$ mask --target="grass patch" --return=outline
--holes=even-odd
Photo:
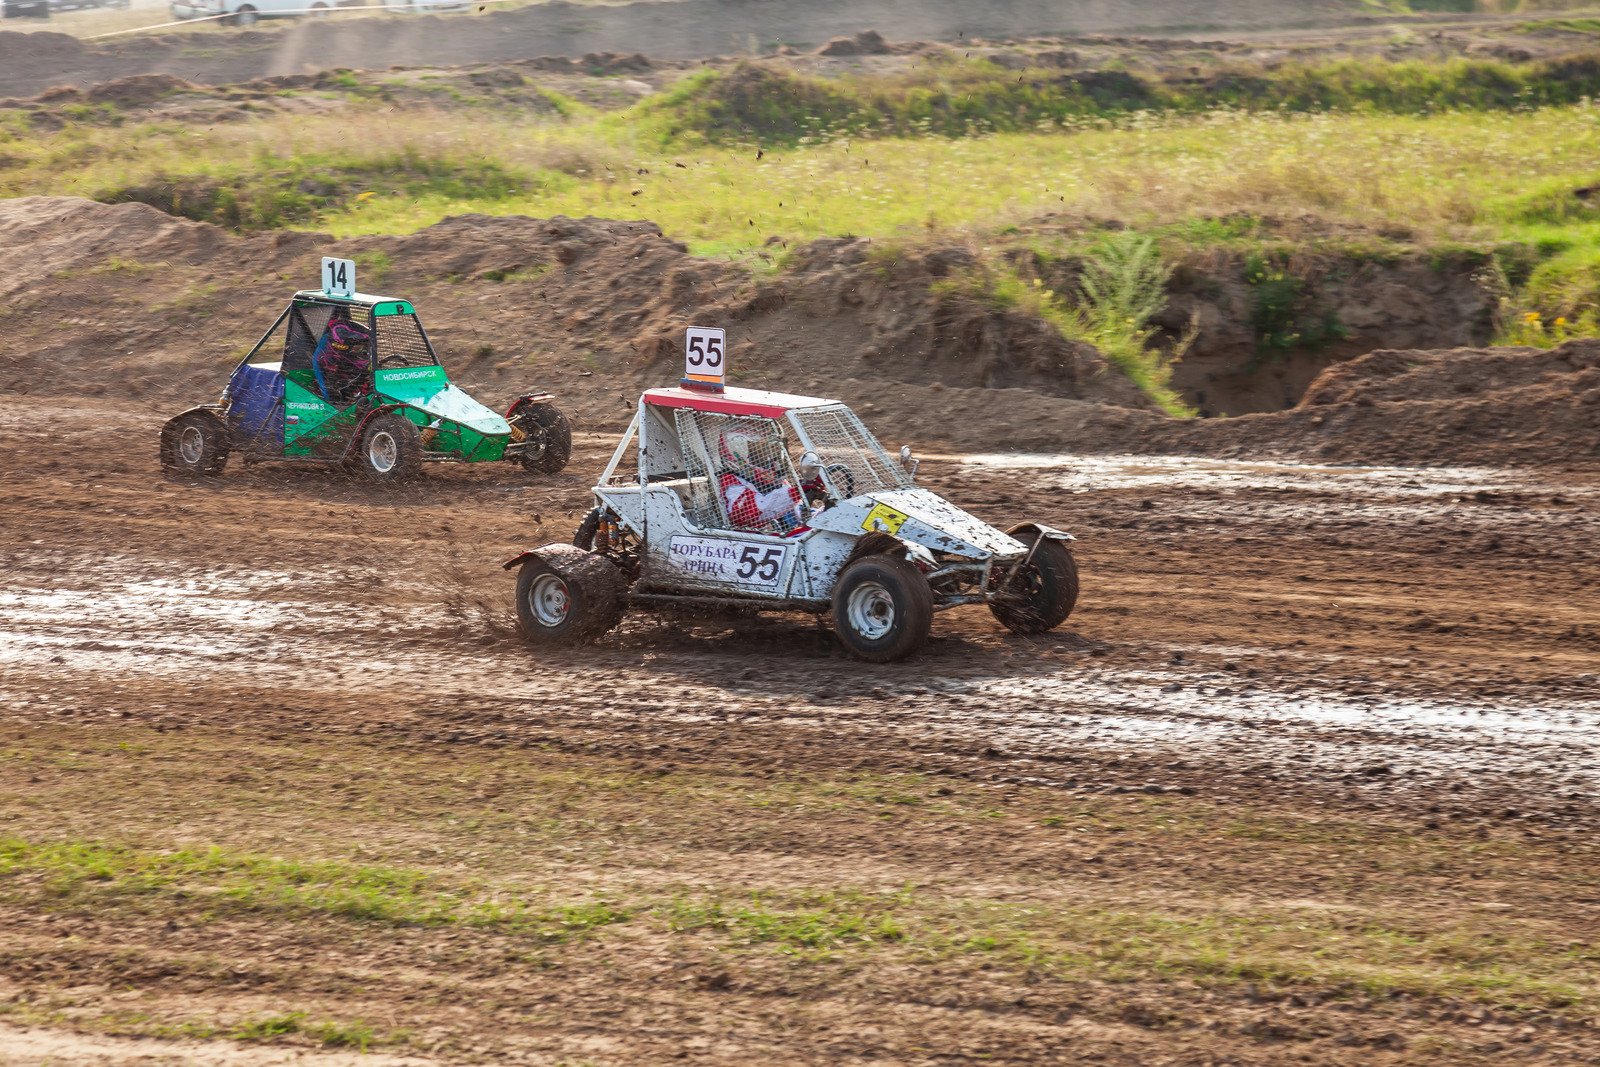
[[[359,1021],[316,1020],[303,1011],[291,1011],[286,1013],[244,1020],[223,1032],[230,1039],[247,1042],[274,1042],[290,1036],[301,1036],[328,1048],[352,1048],[364,1053],[373,1044],[402,1044],[407,1040],[404,1032],[393,1032],[380,1036],[366,1023]]]
[[[729,951],[775,951],[817,964],[847,954],[859,963],[889,952],[883,963],[951,962],[984,956],[1053,981],[1193,980],[1212,984],[1255,983],[1385,996],[1399,993],[1489,1003],[1505,1008],[1583,1011],[1596,1002],[1596,949],[1580,945],[1554,946],[1532,936],[1459,921],[1405,924],[1361,910],[1333,911],[1216,905],[1194,914],[1163,906],[1111,907],[1048,896],[1026,904],[905,889],[895,893],[802,889],[735,894],[712,889],[669,896],[637,889],[623,906],[600,900],[537,910],[506,888],[482,883],[469,892],[419,871],[239,855],[213,849],[153,852],[78,841],[0,841],[0,888],[45,907],[86,906],[105,916],[117,909],[210,916],[241,910],[298,918],[328,917],[396,925],[470,928],[569,944],[576,935],[624,923],[670,936],[710,936]],[[299,1011],[250,1019],[222,1033],[239,1040],[274,1040],[296,1034],[329,1045],[364,1048],[378,1039],[365,1024],[317,1022]]]
[[[538,904],[523,896],[502,896],[472,884],[452,886],[420,871],[336,861],[300,862],[210,848],[152,852],[93,842],[30,843],[17,838],[0,838],[0,879],[30,878],[44,898],[66,905],[122,904],[137,907],[140,902],[195,895],[214,913],[268,912],[297,916],[320,915],[392,925],[494,927],[553,941],[579,936],[599,926],[628,920],[628,914],[601,900],[554,906]]]
[[[350,140],[351,122],[380,117],[379,104],[357,98],[338,116],[276,116],[202,130],[159,122],[47,132],[0,120],[0,196],[87,191],[103,200],[134,199],[238,229],[311,225],[342,236],[408,232],[462,212],[648,219],[701,254],[756,256],[771,235],[795,243],[846,233],[908,243],[949,232],[1002,234],[1047,213],[1120,220],[1165,242],[1265,250],[1259,220],[1313,217],[1344,233],[1387,231],[1403,219],[1409,245],[1502,253],[1518,307],[1578,324],[1597,303],[1592,256],[1600,230],[1594,202],[1574,193],[1600,182],[1600,108],[1587,105],[1532,107],[1555,93],[1543,88],[1511,109],[1391,114],[1409,95],[1433,93],[1438,78],[1454,79],[1456,98],[1535,76],[1522,67],[1467,66],[1431,73],[1353,65],[1273,72],[1274,111],[1156,109],[1038,124],[1030,104],[1015,121],[983,118],[990,111],[1015,115],[1015,99],[988,103],[974,87],[1028,89],[1032,75],[946,61],[900,80],[812,82],[752,65],[727,75],[699,74],[624,113],[564,121],[506,111],[464,125],[457,116],[418,111],[402,123],[373,121],[371,136]],[[1337,326],[1312,315],[1278,316],[1264,292],[1259,333],[1268,351],[1292,338],[1337,337]],[[1095,108],[1123,108],[1155,91],[1099,76],[1071,89]],[[741,130],[770,130],[795,146],[763,153],[733,144]],[[1206,99],[1258,90],[1236,79],[1220,87],[1183,89]],[[893,105],[886,123],[860,109],[874,92]],[[824,138],[828,132],[906,134],[880,139]],[[1373,238],[1372,255],[1393,254],[1392,244]],[[1011,130],[957,138],[925,134]]]

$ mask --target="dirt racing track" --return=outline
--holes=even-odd
[[[930,461],[928,482],[994,521],[1009,522],[1047,502],[1047,518],[1079,533],[1086,595],[1067,632],[1041,639],[1008,638],[981,608],[941,615],[933,645],[913,667],[868,667],[849,662],[823,629],[781,616],[751,628],[635,620],[599,646],[556,663],[531,656],[511,629],[510,583],[496,564],[521,547],[566,536],[585,503],[586,473],[600,464],[606,439],[597,438],[552,485],[527,486],[503,471],[438,474],[397,498],[321,472],[260,468],[199,487],[164,482],[144,455],[34,464],[10,474],[6,515],[7,708],[30,717],[124,716],[157,722],[249,714],[280,729],[398,731],[421,742],[485,739],[801,766],[868,759],[908,768],[1094,788],[1317,791],[1380,807],[1422,808],[1462,817],[1517,812],[1559,822],[1592,818],[1597,797],[1595,656],[1600,655],[1592,544],[1600,484],[1590,474],[1545,478],[1488,469],[1416,471],[1100,456],[1036,466],[1008,457]],[[14,414],[5,425],[7,455],[38,454],[44,435]],[[53,422],[94,426],[116,414],[109,406],[45,406]],[[383,665],[384,685],[374,693],[350,664]],[[1477,563],[1487,550],[1500,561],[1489,573]]]
[[[721,814],[677,846],[671,813],[653,812],[625,836],[598,820],[552,853],[501,847],[530,876],[594,888],[629,871],[654,884],[805,882],[822,871],[895,892],[948,880],[1014,901],[1077,893],[1179,907],[1218,890],[1232,856],[1154,838],[1129,847],[1037,840],[1005,818],[1007,804],[1163,803],[1304,813],[1334,841],[1348,823],[1529,848],[1584,848],[1600,819],[1600,348],[1380,352],[1326,371],[1295,409],[1189,425],[1170,424],[1088,366],[1056,395],[1028,386],[1025,345],[995,349],[1017,385],[991,390],[938,363],[918,383],[913,341],[881,329],[840,287],[869,284],[845,256],[763,291],[688,256],[646,223],[458,218],[406,238],[236,237],[145,208],[53,198],[0,204],[0,631],[0,745],[44,745],[49,758],[0,762],[0,787],[20,835],[105,838],[101,815],[164,840],[228,840],[270,855],[307,830],[330,855],[397,853],[459,872],[483,859],[443,845],[517,798],[479,776],[572,766],[661,782],[734,781],[736,797],[784,781],[916,780],[933,799],[981,797],[972,823],[849,822],[823,804],[766,837]],[[216,921],[143,903],[119,919],[6,898],[0,947],[0,1054],[94,1062],[278,1062],[274,1049],[208,1061],[210,1046],[139,1021],[205,1010],[250,1019],[299,1004],[413,1028],[413,1046],[350,1062],[659,1062],[688,1048],[697,1062],[931,1062],[929,1042],[957,1061],[1058,1062],[1070,1052],[1118,1063],[1431,1062],[1430,1047],[1462,1049],[1460,1062],[1587,1062],[1600,1041],[1583,1021],[1472,1010],[1425,996],[1384,1005],[1301,996],[1181,981],[1179,994],[1135,983],[1060,993],[1034,973],[960,972],[961,991],[908,965],[903,985],[851,965],[807,979],[804,958],[698,955],[671,942],[581,942],[587,965],[424,924],[375,937],[324,916],[287,932],[257,915]],[[924,457],[921,481],[999,527],[1031,518],[1075,533],[1084,595],[1066,627],[1038,639],[1007,635],[981,607],[941,613],[928,649],[909,663],[873,667],[847,658],[827,628],[797,615],[747,622],[634,615],[592,648],[538,656],[515,633],[509,556],[570,535],[641,388],[676,369],[666,343],[686,318],[725,321],[751,342],[754,383],[781,386],[798,351],[839,351],[806,372],[856,406],[891,447],[910,440]],[[555,391],[580,432],[563,474],[440,466],[413,487],[372,487],[339,471],[239,465],[198,484],[161,476],[154,442],[165,415],[211,396],[315,253],[377,250],[407,265],[383,286],[416,301],[454,377],[486,399],[538,384]],[[1598,904],[1540,881],[1456,882],[1424,866],[1405,908],[1510,909],[1582,952]],[[1374,865],[1259,871],[1226,892],[1318,911],[1325,886],[1411,877]],[[457,278],[533,263],[552,266],[485,307]],[[844,339],[864,333],[881,346],[875,378]],[[315,779],[282,777],[319,752]]]

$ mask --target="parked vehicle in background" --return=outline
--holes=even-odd
[[[381,0],[381,5],[386,12],[405,14],[428,14],[468,10],[472,5],[464,0]]]
[[[105,8],[128,9],[132,0],[48,0],[51,9],[56,12],[61,12]]]
[[[333,0],[189,0],[182,2],[175,1],[170,5],[173,18],[184,20],[229,15],[225,20],[228,25],[249,26],[264,18],[294,17],[328,15],[336,7],[365,6],[365,0],[356,4],[337,3]]]
[[[31,18],[49,19],[51,12],[51,6],[48,0],[0,0],[0,19]]]

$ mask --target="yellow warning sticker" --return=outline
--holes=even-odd
[[[861,527],[864,531],[896,534],[907,520],[909,516],[881,503],[874,506],[864,520]]]

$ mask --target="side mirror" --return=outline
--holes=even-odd
[[[903,445],[900,450],[899,457],[902,466],[912,478],[915,478],[919,465],[919,461],[913,458],[911,447],[908,445]]]

